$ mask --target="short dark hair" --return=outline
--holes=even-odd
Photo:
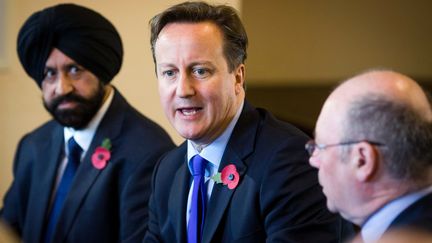
[[[245,62],[247,55],[246,48],[247,50],[248,40],[246,32],[236,10],[232,7],[225,5],[210,5],[204,2],[185,2],[173,6],[161,13],[155,16],[150,20],[151,36],[150,40],[152,53],[154,62],[156,63],[155,54],[155,44],[159,34],[164,27],[169,23],[182,22],[198,23],[201,22],[209,21],[217,25],[223,33],[224,43],[224,54],[228,64],[229,71],[231,72],[239,65]]]
[[[432,165],[432,123],[410,105],[405,103],[392,100],[382,95],[368,95],[360,98],[350,104],[345,125],[345,139],[364,139],[381,143],[385,145],[376,147],[381,152],[381,156],[385,169],[394,178],[402,180],[407,180],[416,183],[424,183],[429,169]]]

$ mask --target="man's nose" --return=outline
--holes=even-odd
[[[320,166],[319,159],[318,160],[317,156],[314,156],[315,150],[314,153],[310,156],[309,161],[309,163],[311,166],[316,168],[319,169],[319,164]]]
[[[73,84],[73,80],[71,80],[65,75],[60,73],[58,76],[57,82],[56,83],[56,87],[55,91],[56,95],[64,95],[69,93],[73,91],[74,87]]]
[[[176,95],[179,97],[184,98],[192,96],[195,94],[194,83],[193,79],[184,74],[181,74],[177,83],[176,91]]]

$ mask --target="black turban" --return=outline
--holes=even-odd
[[[123,51],[121,39],[115,28],[108,20],[98,13],[90,9],[73,4],[60,4],[55,6],[44,9],[35,13],[29,17],[22,27],[19,33],[17,43],[17,49],[20,61],[28,75],[32,77],[40,87],[44,77],[44,71],[46,62],[53,48],[56,48],[98,77],[101,82],[108,84],[119,71],[121,67],[123,55]]]

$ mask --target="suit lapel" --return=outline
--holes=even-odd
[[[391,223],[388,230],[399,227],[408,227],[406,226],[416,227],[430,231],[432,230],[432,226],[426,222],[431,222],[432,216],[431,204],[432,202],[432,191],[427,194],[419,199],[401,212]]]
[[[63,210],[59,217],[58,223],[55,234],[53,239],[58,239],[59,241],[63,241],[70,229],[82,206],[87,194],[103,170],[108,168],[112,162],[116,160],[116,144],[120,143],[117,138],[120,134],[124,118],[124,107],[126,102],[116,89],[115,91],[113,100],[98,128],[74,179],[70,192],[65,200],[64,208],[68,210]],[[96,148],[100,146],[105,138],[110,139],[112,144],[111,153],[111,158],[106,167],[100,170],[93,167],[91,160],[92,155]]]
[[[226,186],[222,184],[215,184],[213,188],[212,194],[207,207],[206,216],[203,233],[203,242],[211,242],[214,235],[216,231],[218,226],[221,222],[224,214],[229,205],[232,196],[236,189],[230,189]],[[244,175],[247,168],[243,162],[235,153],[231,151],[227,151],[223,157],[225,159],[222,161],[229,161],[226,163],[221,164],[220,171],[228,164],[233,164],[235,165],[240,177],[240,182]]]
[[[245,100],[245,104],[243,110],[230,138],[226,148],[218,171],[220,172],[223,168],[229,164],[233,164],[235,165],[240,177],[238,187],[240,187],[247,168],[246,158],[253,152],[255,141],[255,137],[258,129],[259,121],[259,115]],[[203,242],[211,242],[213,238],[218,226],[224,227],[222,220],[226,210],[229,208],[229,204],[236,188],[231,190],[226,186],[222,184],[215,184],[207,207],[206,216],[203,233]]]
[[[175,231],[175,235],[179,238],[177,238],[176,242],[185,242],[186,238],[186,219],[185,219],[187,204],[189,188],[190,188],[190,174],[187,166],[186,157],[180,158],[184,161],[179,169],[176,173],[173,181],[169,196],[168,207],[169,213],[172,217],[172,221]]]
[[[29,205],[33,207],[28,209],[27,219],[29,220],[29,230],[33,232],[29,235],[33,235],[32,239],[41,239],[46,220],[45,219],[48,213],[51,195],[57,174],[57,169],[63,152],[63,131],[62,127],[56,124],[52,132],[51,138],[46,139],[46,143],[39,144],[38,153],[35,159],[38,163],[34,163],[35,169],[33,175],[37,175],[37,177],[32,179],[32,183],[31,198]]]

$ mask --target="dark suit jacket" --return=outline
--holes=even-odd
[[[413,228],[426,231],[432,233],[432,192],[411,205],[395,218],[395,219],[390,225],[388,230],[399,228]]]
[[[141,240],[146,230],[148,217],[147,204],[150,193],[150,178],[155,164],[162,154],[174,146],[171,140],[164,130],[131,107],[116,89],[113,100],[98,128],[83,161],[78,170],[64,205],[64,209],[59,217],[59,222],[53,236],[53,242],[110,242],[129,241],[136,242]],[[0,213],[3,220],[12,226],[22,238],[25,243],[41,242],[44,229],[46,223],[51,194],[56,180],[58,166],[63,155],[64,142],[63,127],[54,121],[50,121],[23,137],[19,144],[14,161],[14,180],[4,199],[4,206]],[[112,144],[111,153],[111,158],[104,169],[100,170],[94,168],[91,162],[91,157],[96,147],[100,146],[104,138],[109,138]]]
[[[215,184],[208,203],[203,235],[203,242],[262,242],[266,241],[297,242],[338,242],[342,233],[342,223],[341,218],[328,212],[325,198],[317,180],[317,171],[307,164],[308,156],[304,148],[308,137],[291,125],[277,120],[264,110],[254,108],[246,102],[244,108],[229,140],[220,165],[219,171],[228,164],[235,164],[241,179],[236,189],[232,190],[221,184]],[[187,199],[191,180],[186,161],[187,146],[185,142],[178,148],[172,151],[162,158],[155,170],[152,181],[152,194],[149,205],[149,227],[144,242],[186,242],[186,213]]]

